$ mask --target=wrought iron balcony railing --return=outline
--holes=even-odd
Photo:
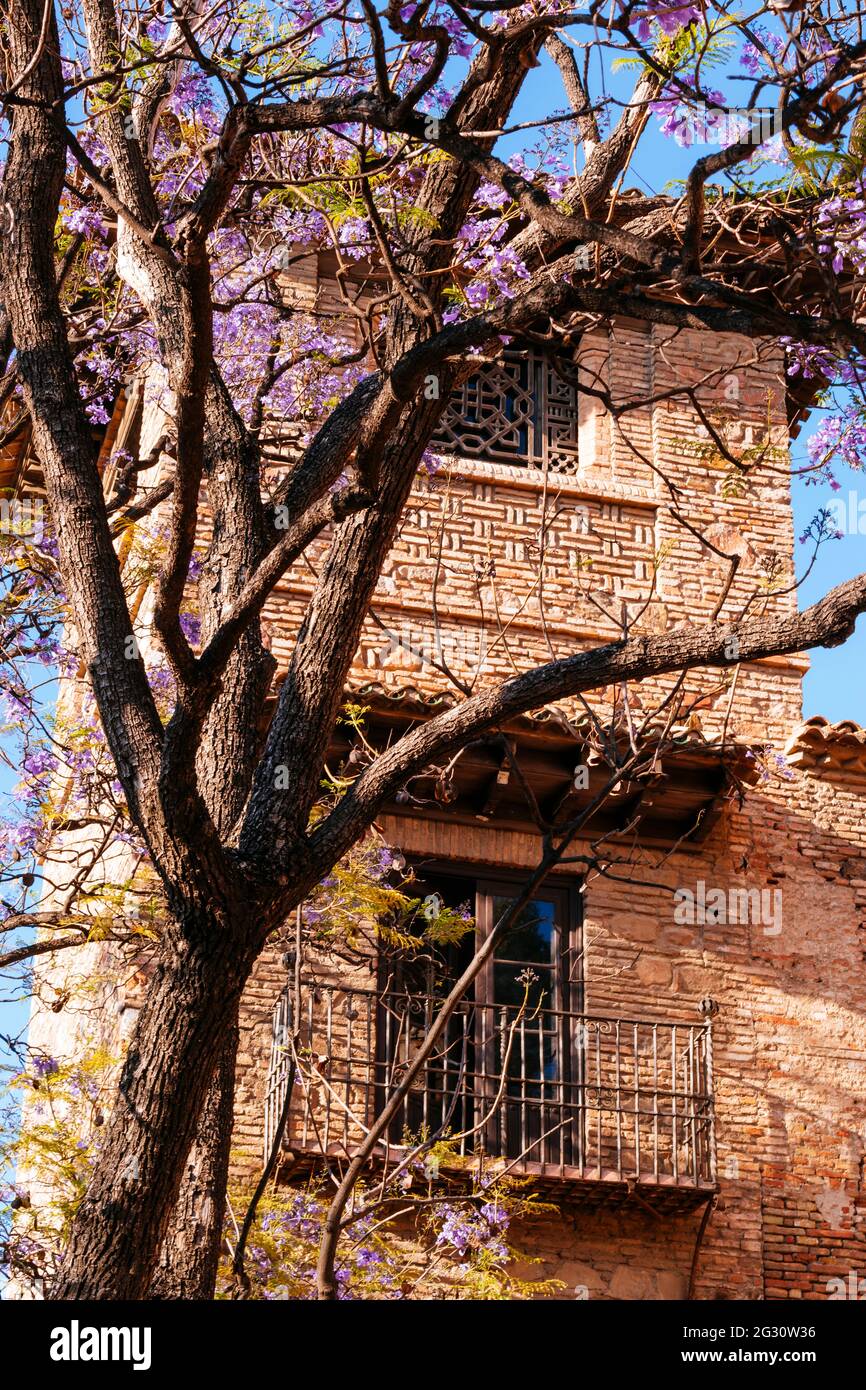
[[[509,1171],[582,1182],[710,1191],[715,1187],[711,1026],[629,1019],[466,1001],[454,1012],[438,1045],[405,1098],[379,1153],[396,1161],[406,1143],[421,1136],[448,1138],[454,1155],[498,1158]],[[292,1071],[296,1079],[283,1143],[298,1154],[351,1155],[394,1089],[431,1024],[440,1002],[427,996],[304,983],[293,1066],[291,991],[285,990],[276,1007],[265,1107],[265,1149],[270,1151]]]

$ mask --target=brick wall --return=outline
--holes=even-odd
[[[532,664],[616,637],[623,602],[632,604],[638,631],[661,631],[709,619],[722,590],[728,568],[671,514],[676,506],[721,549],[741,555],[726,612],[735,613],[773,558],[775,589],[788,589],[793,575],[793,529],[784,450],[787,438],[782,360],[736,338],[618,323],[615,331],[586,334],[577,355],[587,385],[603,380],[620,408],[645,393],[652,403],[614,419],[583,397],[577,474],[545,476],[540,470],[448,457],[434,477],[420,475],[397,540],[386,561],[352,673],[353,680],[437,690],[444,681],[431,659],[444,655],[455,675],[487,684]],[[800,683],[807,664],[802,656],[744,666],[731,705],[734,726],[783,742],[800,713]],[[284,664],[330,538],[326,533],[309,551],[311,566],[298,566],[285,580],[267,614],[274,652]],[[766,444],[776,462],[769,481],[755,487],[717,456],[702,420],[681,392],[693,386],[708,420],[731,453],[748,460]],[[729,712],[729,693],[725,691],[707,697],[706,727],[720,727]],[[796,594],[779,592],[768,597],[770,610],[795,611]],[[643,686],[636,696],[648,706],[670,683],[662,680]],[[691,690],[707,691],[715,682],[699,670],[689,680]],[[662,557],[653,589],[653,564]]]
[[[639,883],[589,882],[584,895],[585,988],[588,1011],[694,1023],[699,999],[711,995],[719,1004],[714,1034],[719,1193],[696,1262],[698,1298],[825,1298],[853,1272],[865,1277],[863,1171],[866,1148],[866,978],[864,778],[841,778],[815,765],[752,790],[742,809],[730,803],[703,842],[666,857],[646,850]],[[733,452],[783,447],[787,437],[781,360],[767,350],[735,340],[622,323],[584,337],[578,355],[585,383],[605,382],[621,407],[642,393],[643,404],[614,418],[585,396],[580,407],[580,467],[569,477],[452,458],[433,477],[421,475],[381,579],[353,669],[352,680],[435,691],[445,679],[426,657],[444,652],[454,671],[484,684],[546,659],[612,638],[623,601],[635,605],[650,592],[655,557],[665,556],[639,630],[660,631],[709,619],[726,577],[713,552],[675,522],[680,487],[690,522],[710,527],[719,547],[742,557],[728,612],[771,570],[778,588],[792,577],[793,539],[788,477],[781,463],[769,484],[754,488],[708,449],[709,435],[694,404],[677,392],[693,386],[708,419]],[[614,1211],[579,1208],[560,1190],[555,1211],[522,1226],[514,1240],[541,1264],[526,1269],[562,1278],[566,1297],[682,1298],[688,1289],[702,1211],[660,1216],[632,1202]],[[687,690],[703,696],[703,727],[783,747],[801,714],[802,656],[763,661],[740,669],[733,692],[699,670],[688,677]],[[244,998],[236,1101],[235,1170],[249,1175],[261,1162],[264,1093],[273,1006],[286,977],[277,942],[261,958]],[[442,818],[383,817],[384,834],[407,853],[515,869],[534,867],[540,854],[537,838],[493,825],[454,825]],[[767,932],[762,922],[683,925],[674,920],[674,891],[700,882],[721,887],[782,891],[780,930]],[[283,667],[312,585],[310,569],[298,566],[281,585],[266,613],[274,653]],[[315,266],[289,272],[301,303],[323,302]],[[649,708],[668,685],[660,680],[636,691],[636,708]],[[796,595],[768,593],[770,609],[793,611]],[[314,570],[329,542],[324,535],[309,554]],[[610,616],[586,598],[587,575]]]
[[[641,885],[594,879],[583,894],[586,1010],[695,1023],[699,999],[711,995],[720,1006],[713,1026],[719,1191],[696,1259],[697,1298],[827,1298],[855,1271],[866,1274],[863,1167],[866,1150],[865,826],[862,781],[833,777],[813,768],[754,788],[741,809],[730,803],[704,842],[668,857],[646,851]],[[461,676],[480,663],[482,683],[614,635],[615,629],[582,594],[579,577],[591,570],[612,613],[647,594],[655,555],[668,550],[644,624],[651,631],[709,619],[725,576],[710,550],[676,524],[672,486],[682,488],[689,519],[742,559],[728,612],[753,588],[771,556],[777,588],[791,583],[793,546],[789,483],[782,456],[768,486],[739,485],[735,469],[709,457],[708,435],[692,403],[673,392],[690,383],[732,453],[786,445],[783,384],[779,358],[739,341],[623,323],[583,339],[579,360],[587,383],[603,378],[621,404],[640,392],[652,400],[616,421],[585,398],[581,406],[579,470],[552,480],[533,470],[451,459],[434,478],[421,478],[381,580],[353,678],[435,691],[444,679],[423,656],[440,648]],[[567,1298],[682,1298],[687,1295],[702,1211],[658,1215],[633,1202],[612,1211],[576,1205],[560,1190],[555,1211],[517,1228],[514,1242],[536,1261],[521,1272],[562,1278]],[[735,689],[706,699],[701,720],[713,731],[731,711],[731,731],[782,747],[800,716],[803,657],[763,661],[740,671]],[[446,819],[386,818],[383,832],[403,852],[511,869],[536,865],[540,847],[535,837],[494,826],[449,825]],[[263,1087],[271,1008],[285,977],[277,949],[262,960],[249,987],[239,1068],[237,1132],[240,1168],[259,1162]],[[675,923],[673,892],[701,881],[713,886],[781,892],[779,920],[689,925]],[[289,577],[272,616],[274,648],[283,661],[311,585],[301,573]],[[796,596],[770,596],[770,606],[792,612]],[[657,697],[663,682],[637,692],[645,708]],[[689,677],[690,690],[707,690],[707,672]],[[543,565],[536,544],[547,518]]]
[[[862,796],[800,772],[793,780],[754,791],[741,811],[730,805],[699,851],[681,852],[648,874],[659,887],[637,887],[595,880],[586,889],[584,922],[586,1011],[694,1023],[700,998],[711,995],[721,1006],[713,1024],[719,1193],[700,1251],[695,1289],[697,1298],[828,1297],[836,1288],[829,1281],[866,1275],[866,1190],[862,1179],[866,1149],[866,929],[863,872],[866,867],[866,833]],[[685,1297],[702,1212],[654,1216],[638,1205],[605,1212],[574,1206],[560,1190],[554,1199],[561,1210],[515,1230],[516,1246],[543,1262],[535,1271],[563,1279],[573,1296],[617,1298]],[[262,1108],[271,1008],[286,977],[277,950],[262,959],[247,993],[239,1066],[237,1135],[239,1168],[253,1171],[262,1148]],[[539,845],[532,835],[394,817],[383,820],[383,831],[407,853],[508,868],[533,866]],[[760,922],[683,926],[674,924],[672,890],[700,880],[727,887],[772,882],[782,888],[780,932],[768,935]]]

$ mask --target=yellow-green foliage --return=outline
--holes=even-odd
[[[27,1068],[12,1079],[9,1089],[21,1098],[20,1125],[14,1110],[7,1118],[8,1130],[0,1135],[0,1170],[17,1173],[15,1185],[0,1187],[0,1227],[6,1239],[6,1257],[11,1273],[24,1269],[29,1277],[48,1277],[65,1242],[72,1219],[83,1196],[98,1149],[99,1135],[117,1060],[103,1048],[94,1048],[78,1061],[64,1063],[36,1053]]]
[[[501,1179],[483,1188],[461,1178],[459,1188],[444,1180],[430,1179],[438,1163],[454,1162],[447,1141],[441,1141],[408,1169],[390,1180],[356,1188],[337,1252],[336,1271],[339,1295],[343,1299],[396,1300],[440,1298],[496,1301],[553,1297],[564,1287],[558,1279],[523,1279],[514,1272],[516,1266],[540,1263],[510,1245],[507,1232],[512,1220],[547,1210],[518,1181]],[[262,1199],[246,1250],[245,1271],[250,1281],[249,1297],[266,1300],[303,1300],[316,1298],[315,1272],[330,1189],[323,1178],[311,1180],[306,1187],[271,1188]],[[225,1243],[229,1253],[220,1275],[218,1297],[228,1297],[232,1287],[231,1260],[238,1226],[251,1194],[243,1188],[232,1191]]]

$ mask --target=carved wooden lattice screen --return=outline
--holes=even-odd
[[[562,473],[576,473],[578,462],[578,400],[576,387],[557,373],[550,359],[540,352],[531,349],[507,352],[501,361],[472,375],[450,398],[432,445],[452,454],[518,466],[543,468]]]

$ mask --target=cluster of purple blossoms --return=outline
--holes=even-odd
[[[194,551],[190,559],[187,575],[188,579],[191,583],[197,583],[201,576],[203,571],[204,556],[200,552]]]
[[[828,483],[833,491],[839,491],[840,485],[833,474],[831,464],[840,461],[856,471],[862,471],[866,463],[866,364],[856,353],[842,359],[823,346],[795,342],[788,338],[782,338],[786,350],[788,375],[814,381],[829,388],[843,388],[848,397],[822,420],[807,443],[811,473],[806,483]]]
[[[646,44],[655,38],[659,30],[668,36],[672,36],[688,25],[701,19],[702,13],[700,6],[692,3],[680,3],[676,0],[644,0],[645,8],[636,17],[636,34],[640,42]],[[620,0],[620,4],[624,9],[624,0]]]
[[[268,1212],[262,1218],[260,1227],[271,1235],[290,1233],[308,1239],[316,1239],[321,1230],[322,1218],[322,1209],[318,1201],[304,1193],[298,1193],[293,1196],[287,1209]]]
[[[506,230],[504,222],[478,250],[465,261],[467,268],[477,273],[476,277],[465,289],[466,300],[473,310],[478,311],[498,302],[500,298],[510,299],[514,298],[516,282],[528,280],[530,276],[525,264],[510,245],[498,245]]]
[[[314,1194],[300,1192],[293,1195],[286,1206],[266,1212],[261,1219],[262,1243],[250,1246],[248,1252],[250,1265],[262,1286],[262,1297],[267,1300],[287,1298],[290,1285],[300,1290],[295,1296],[304,1299],[316,1298],[315,1252],[321,1239],[326,1207]],[[376,1291],[392,1297],[395,1289],[394,1266],[386,1251],[369,1237],[376,1222],[375,1215],[371,1214],[353,1223],[352,1239],[335,1271],[339,1299],[351,1299],[362,1295],[354,1293],[351,1286],[354,1278],[359,1275],[367,1283],[373,1278]]]
[[[514,298],[518,284],[530,278],[528,269],[508,239],[511,196],[498,184],[484,182],[479,186],[472,210],[456,239],[463,269],[474,276],[464,290],[465,304],[451,306],[442,317],[445,324],[457,322],[465,315],[466,304],[471,311],[478,312],[501,300]],[[514,153],[508,160],[509,167],[520,176],[536,184],[542,179],[549,198],[555,203],[562,199],[573,177],[573,171],[568,161],[559,150],[544,145],[523,153]],[[499,220],[489,215],[490,211],[501,213]]]
[[[693,103],[679,90],[668,90],[649,105],[660,121],[660,131],[665,137],[673,138],[679,146],[687,148],[694,144],[732,144],[742,133],[738,122],[729,118],[725,109],[725,95],[714,88],[703,89],[700,97],[696,95]],[[696,82],[694,75],[683,75],[680,79],[684,85],[695,88]],[[714,105],[707,107],[707,100]]]
[[[32,778],[44,778],[51,775],[58,766],[58,757],[48,749],[38,748],[36,750],[26,753],[22,763],[23,770]]]
[[[191,647],[197,647],[201,640],[201,620],[197,615],[187,612],[180,613],[179,624],[184,636]]]
[[[94,1103],[100,1095],[100,1085],[95,1076],[84,1068],[78,1067],[69,1076],[67,1085],[70,1097],[76,1100],[84,1100]]]
[[[145,31],[146,36],[152,43],[157,44],[161,43],[168,34],[169,28],[167,21],[159,16],[149,21],[147,25]]]
[[[839,414],[833,415],[823,420],[808,442],[808,451],[815,478],[829,482],[835,492],[839,487],[829,468],[831,459],[838,459],[856,471],[862,471],[866,462],[866,417],[862,403],[853,400],[847,404]]]
[[[379,1251],[363,1247],[358,1252],[356,1256],[356,1261],[359,1267],[364,1268],[369,1268],[383,1263],[384,1259],[383,1254]]]
[[[754,764],[761,784],[769,782],[773,773],[788,781],[794,780],[794,773],[783,753],[779,753],[770,745],[764,745],[753,750],[748,750],[745,757]]]
[[[427,446],[422,455],[419,464],[419,473],[425,474],[428,479],[434,479],[441,471],[444,465],[444,460],[442,456],[434,452]]]
[[[839,196],[830,199],[822,205],[817,218],[817,223],[820,240],[818,249],[821,254],[830,258],[834,272],[839,275],[847,266],[858,275],[866,275],[866,199],[862,196]]]
[[[781,36],[773,34],[760,24],[751,25],[751,31],[764,47],[766,53],[753,42],[747,42],[741,50],[740,59],[743,69],[751,76],[758,76],[760,72],[772,71],[771,62],[779,62],[784,52],[785,44]]]
[[[839,366],[838,360],[830,350],[821,346],[796,342],[788,337],[783,337],[779,340],[786,348],[786,373],[792,376],[801,375],[805,379],[822,378],[833,381]]]
[[[473,1252],[483,1251],[504,1262],[510,1258],[504,1239],[509,1223],[508,1213],[499,1202],[487,1202],[479,1210],[446,1204],[439,1209],[436,1242],[437,1246],[451,1246],[463,1260]]]
[[[175,82],[168,104],[170,110],[177,115],[188,119],[191,110],[209,128],[214,130],[218,128],[220,120],[214,99],[214,91],[209,80],[202,72],[187,68]]]
[[[367,219],[355,216],[347,218],[340,224],[338,235],[338,242],[342,251],[351,259],[358,261],[370,257],[374,249],[371,228]]]
[[[46,1055],[44,1056],[37,1056],[32,1059],[32,1065],[33,1071],[38,1078],[46,1078],[56,1074],[59,1070],[59,1063],[54,1057]]]
[[[67,229],[73,232],[81,234],[89,238],[98,238],[105,240],[108,231],[102,216],[96,208],[89,205],[83,205],[67,212],[63,220]]]
[[[794,774],[784,754],[778,752],[768,744],[763,750],[764,759],[769,768],[784,779],[789,781],[793,780]]]
[[[0,715],[5,721],[12,723],[31,718],[34,712],[34,704],[32,695],[29,691],[22,689],[14,690],[8,687],[0,696]]]
[[[476,195],[476,201],[483,207],[493,209],[500,209],[509,205],[511,199],[509,194],[501,185],[490,182],[484,182],[479,185]]]
[[[422,26],[437,25],[445,28],[452,40],[451,52],[457,56],[467,58],[473,54],[474,41],[459,18],[449,9],[440,5],[434,0],[433,4],[427,7],[422,17]],[[419,8],[417,2],[402,6],[399,19],[407,26],[411,23]],[[421,57],[425,51],[424,46],[416,44],[410,51],[410,56],[417,58]]]

